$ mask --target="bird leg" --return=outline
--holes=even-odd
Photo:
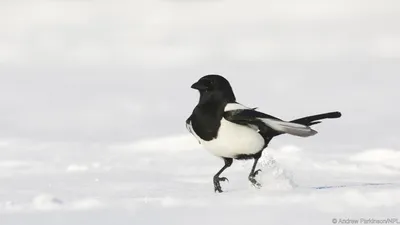
[[[233,159],[229,158],[223,158],[224,160],[225,165],[223,166],[213,178],[213,180],[215,192],[217,192],[221,193],[222,191],[220,184],[220,181],[230,181],[225,177],[219,177],[222,172],[227,168],[230,167],[233,161]]]
[[[256,166],[260,157],[261,157],[261,154],[257,154],[254,158],[254,163],[252,167],[251,171],[248,178],[251,183],[257,188],[260,188],[261,186],[261,185],[255,178],[260,171],[261,173],[261,170],[260,169],[256,170],[255,171],[256,167]]]

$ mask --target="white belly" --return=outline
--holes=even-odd
[[[242,154],[250,155],[259,152],[264,146],[264,140],[260,134],[255,130],[248,127],[236,124],[228,121],[222,118],[217,138],[210,141],[205,141],[198,138],[200,142],[208,151],[217,156],[224,157],[233,157]]]

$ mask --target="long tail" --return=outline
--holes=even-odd
[[[331,112],[327,113],[309,116],[294,120],[288,122],[274,119],[264,118],[261,120],[276,132],[272,136],[277,136],[284,133],[302,137],[307,137],[312,136],[318,133],[317,131],[312,129],[310,126],[321,123],[319,120],[326,119],[338,118],[342,116],[340,112]]]
[[[290,122],[300,124],[307,126],[309,126],[321,123],[323,121],[318,121],[324,119],[329,119],[340,118],[342,114],[339,112],[330,112],[328,113],[321,114],[310,116],[305,117],[290,121]]]

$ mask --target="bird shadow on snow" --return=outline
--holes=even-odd
[[[385,186],[400,186],[400,184],[392,183],[360,183],[360,184],[342,185],[335,185],[319,186],[315,186],[310,188],[317,189],[335,189],[339,188],[356,187],[365,187],[372,186],[370,187],[376,186],[374,187]]]
[[[359,184],[337,185],[333,185],[313,186],[295,186],[291,189],[293,190],[300,189],[310,189],[321,190],[336,189],[345,188],[364,187],[381,187],[385,186],[386,187],[390,186],[395,187],[400,187],[400,184],[396,183],[361,183]],[[235,187],[237,188],[232,188],[228,190],[224,191],[227,192],[241,192],[245,191],[245,190],[239,187]],[[265,188],[265,186],[262,187],[258,189],[254,187],[254,190],[260,190]]]
[[[305,185],[301,185],[296,183],[291,172],[287,170],[280,166],[274,158],[268,155],[260,158],[260,166],[262,170],[261,174],[258,177],[263,185],[259,188],[251,187],[254,191],[261,190],[277,190],[277,191],[309,189],[321,190],[346,188],[367,187],[379,188],[382,187],[400,187],[400,183],[359,182],[353,182],[348,184],[316,185],[309,186]],[[249,189],[242,187],[233,187],[225,192],[241,192]]]

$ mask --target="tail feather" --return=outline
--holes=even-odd
[[[309,126],[300,124],[299,123],[295,123],[283,121],[271,119],[263,119],[262,121],[270,127],[276,131],[302,137],[306,137],[311,136],[317,134],[317,131],[313,130]]]
[[[341,112],[330,112],[328,113],[320,114],[301,118],[287,122],[283,121],[279,121],[267,119],[263,119],[263,122],[267,124],[277,132],[272,134],[274,136],[278,136],[285,133],[293,135],[302,137],[306,137],[311,136],[317,134],[317,131],[310,128],[310,126],[321,123],[319,120],[325,119],[329,119],[340,118],[341,116]]]
[[[331,112],[327,113],[310,116],[305,117],[290,121],[290,122],[295,123],[301,124],[307,126],[309,126],[321,123],[323,121],[319,121],[317,120],[328,119],[340,118],[342,114],[339,112]]]

